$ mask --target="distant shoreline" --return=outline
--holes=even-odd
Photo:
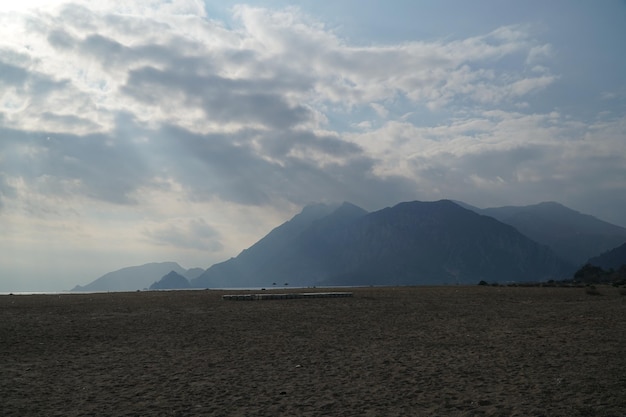
[[[141,292],[185,292],[208,291],[240,291],[244,292],[257,291],[277,292],[278,291],[311,290],[358,289],[377,288],[381,289],[388,288],[463,288],[481,286],[478,284],[466,284],[432,285],[366,285],[344,286],[316,286],[300,287],[296,286],[244,287],[206,288],[187,288],[165,289],[153,289],[110,291],[16,291],[0,292],[0,296],[48,295],[68,295],[91,294],[123,294]],[[491,287],[517,287],[576,288],[584,287],[586,284],[582,283],[562,282],[559,281],[555,282],[532,282],[510,283],[497,283],[484,285]],[[596,285],[610,285],[609,283],[595,284]]]

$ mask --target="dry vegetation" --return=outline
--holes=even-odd
[[[230,415],[235,416],[374,416],[467,415],[626,416],[626,297],[620,296],[618,287],[599,287],[600,296],[588,296],[583,288],[524,288],[475,286],[469,287],[355,288],[353,298],[223,302],[219,291],[147,292],[109,294],[0,296],[0,401],[3,416],[55,415],[164,416]]]

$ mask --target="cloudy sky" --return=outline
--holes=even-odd
[[[184,267],[206,267],[234,256],[312,202],[352,202],[371,211],[409,200],[457,199],[481,207],[531,204],[550,200],[626,227],[626,3],[622,1],[379,1],[375,0],[307,1],[94,0],[54,1],[22,0],[0,4],[0,291],[56,291],[87,283],[114,269],[156,261],[177,261]]]

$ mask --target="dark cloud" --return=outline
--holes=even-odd
[[[127,68],[131,63],[149,61],[163,63],[171,63],[180,61],[184,58],[174,48],[156,44],[140,44],[132,47],[127,46],[116,40],[97,33],[93,34],[89,34],[83,38],[78,38],[72,35],[63,29],[55,29],[48,35],[47,39],[51,46],[60,50],[74,50],[83,56],[96,60],[104,69]]]
[[[2,55],[0,52],[0,86],[9,87],[23,87],[30,76],[29,72],[25,69],[21,67],[8,63],[2,61]]]
[[[28,57],[20,56],[19,59],[10,59],[18,55],[0,51],[0,87],[2,87],[1,94],[12,89],[19,94],[21,99],[30,104],[37,104],[53,93],[67,89],[71,82],[66,79],[57,79],[41,72],[27,68],[32,62]],[[16,63],[6,61],[19,61]]]
[[[216,75],[208,75],[204,76],[189,72],[187,68],[163,70],[152,67],[145,67],[130,71],[127,82],[121,91],[146,104],[158,103],[166,97],[175,97],[183,93],[185,103],[191,107],[200,106],[210,121],[222,123],[236,122],[245,124],[258,123],[276,129],[286,129],[313,119],[313,112],[305,106],[291,104],[275,90],[279,83],[275,81],[259,80],[255,81],[227,79]]]
[[[374,171],[376,160],[363,155],[356,155],[346,161],[319,166],[308,161],[299,159],[292,159],[287,167],[281,190],[296,204],[303,205],[311,201],[349,201],[368,209],[374,209],[403,200],[414,199],[417,193],[417,186],[413,179],[397,175],[383,176],[377,175]]]
[[[71,49],[75,47],[76,41],[68,32],[62,29],[56,29],[49,32],[47,40],[50,45],[58,49]]]
[[[123,62],[128,60],[128,56],[132,54],[132,49],[127,47],[116,41],[99,34],[93,34],[86,37],[80,44],[80,48],[84,54],[85,53],[99,57],[102,61],[106,60],[110,64],[115,64],[119,61]]]
[[[119,204],[127,204],[136,203],[131,194],[137,188],[150,182],[153,174],[148,168],[148,164],[141,152],[140,147],[135,145],[132,136],[95,134],[85,135],[58,134],[43,132],[27,132],[8,129],[0,129],[0,134],[3,138],[0,149],[7,159],[3,167],[6,175],[23,178],[27,182],[33,183],[40,179],[45,179],[45,189],[38,190],[43,194],[54,192],[68,196],[75,193],[84,194],[92,198]],[[118,133],[123,130],[122,124],[129,123],[122,115],[118,120]]]
[[[137,123],[131,114],[120,113],[115,122],[116,128],[109,134],[95,134],[77,135],[17,131],[3,128],[0,134],[5,140],[0,146],[0,151],[14,162],[4,165],[5,175],[19,177],[32,184],[38,183],[43,194],[54,193],[61,195],[81,194],[91,198],[117,204],[137,204],[136,191],[143,187],[158,187],[155,178],[171,178],[182,185],[191,200],[208,201],[216,197],[223,200],[246,205],[270,205],[274,202],[287,200],[297,204],[305,204],[314,200],[351,200],[358,204],[372,204],[382,196],[395,200],[410,193],[414,186],[411,180],[399,177],[380,178],[373,173],[375,160],[365,156],[359,147],[332,136],[317,135],[308,131],[284,131],[275,135],[269,131],[247,130],[233,134],[199,134],[174,126],[165,126],[157,130],[149,129]],[[340,162],[323,162],[325,155]]]
[[[305,130],[281,130],[268,133],[264,132],[257,136],[263,151],[271,157],[280,158],[287,156],[293,150],[305,152],[318,152],[333,158],[340,158],[362,153],[362,149],[357,145],[351,142],[348,142],[335,135],[326,134],[326,135],[317,134],[311,131]]]
[[[285,132],[275,141],[281,145],[277,151],[274,142],[268,148],[271,152],[264,154],[253,143],[272,141],[271,132],[250,130],[231,134],[202,135],[172,126],[151,133],[151,147],[157,154],[160,168],[185,186],[192,198],[199,200],[208,200],[217,196],[224,200],[247,205],[270,205],[274,202],[287,200],[297,204],[304,204],[313,200],[326,201],[352,199],[355,203],[372,204],[375,199],[385,196],[396,199],[411,192],[415,185],[411,180],[399,177],[379,178],[373,172],[375,160],[366,157],[358,146],[346,143],[332,137],[318,136],[310,132],[291,131]],[[330,157],[339,157],[341,162],[319,162],[313,155],[326,155]],[[292,155],[289,149],[297,149],[300,155]]]

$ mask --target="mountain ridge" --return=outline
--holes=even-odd
[[[307,274],[307,268],[311,267],[310,263],[311,259],[306,255],[297,260],[292,260],[287,263],[277,263],[276,259],[284,259],[298,248],[297,238],[317,221],[323,219],[332,219],[331,215],[336,212],[337,221],[350,221],[349,215],[358,216],[367,212],[349,203],[338,205],[317,204],[305,206],[300,213],[274,229],[264,237],[250,247],[242,251],[237,257],[212,265],[202,275],[190,281],[193,287],[244,287],[265,286],[280,282],[291,281],[291,285],[299,285],[293,279],[292,268],[300,267],[302,276]]]
[[[190,283],[186,277],[174,271],[170,271],[169,273],[165,275],[159,280],[153,283],[149,288],[151,290],[157,290],[180,289],[185,289],[190,288]]]
[[[480,209],[467,205],[478,213],[491,216],[504,223],[510,224],[522,233],[537,242],[548,246],[561,258],[577,266],[582,265],[590,258],[612,249],[626,241],[626,228],[615,225],[569,208],[557,202],[550,201],[526,206],[508,206]]]
[[[468,284],[484,279],[495,281],[503,279],[499,275],[506,271],[505,264],[497,261],[501,257],[510,255],[523,246],[546,258],[552,257],[548,252],[517,232],[513,227],[501,223],[489,217],[481,216],[463,208],[448,199],[434,202],[405,202],[373,213],[362,222],[368,223],[364,233],[371,233],[366,239],[361,239],[355,252],[361,251],[368,255],[354,261],[354,271],[351,278],[341,283],[352,284],[362,276],[370,275],[370,284],[380,284],[380,279],[375,274],[381,276],[387,273],[386,266],[392,258],[396,285],[463,283]],[[513,256],[510,260],[517,263],[518,273],[508,280],[531,280],[544,278],[530,264],[524,265],[521,258]],[[494,250],[487,241],[495,236],[499,236],[502,244],[492,255],[484,256],[487,252]],[[362,263],[362,267],[356,268],[356,262]]]
[[[482,279],[502,280],[499,274],[508,274],[507,280],[537,280],[562,277],[571,266],[560,260],[546,247],[538,244],[520,233],[516,229],[493,218],[468,210],[449,200],[434,202],[406,202],[371,213],[346,202],[329,215],[310,221],[309,226],[292,236],[292,240],[270,256],[258,250],[261,246],[254,245],[238,257],[209,268],[204,274],[192,281],[194,287],[266,286],[285,279],[298,286],[333,285],[410,285],[456,283],[475,283]],[[262,265],[246,262],[255,259],[263,259]],[[497,244],[490,242],[495,238]]]
[[[173,271],[183,276],[188,272],[177,263],[171,262],[156,262],[122,268],[105,274],[91,282],[83,286],[79,285],[75,286],[71,291],[76,292],[121,291],[133,291],[147,289],[160,277],[162,277],[169,272]]]
[[[77,285],[72,291],[135,291],[158,285],[172,271],[194,287],[260,287],[286,283],[295,286],[336,285],[404,285],[470,283],[477,278],[494,281],[529,280],[537,281],[563,277],[563,272],[616,249],[611,242],[623,244],[626,239],[626,229],[578,212],[555,202],[544,202],[527,206],[506,206],[481,209],[459,201],[441,200],[434,202],[403,202],[371,213],[351,203],[333,204],[316,203],[307,205],[289,220],[276,227],[254,244],[235,257],[215,264],[206,270],[199,268],[184,269],[174,262],[151,263],[110,272],[84,286]],[[567,247],[557,245],[564,239],[579,255],[559,256]],[[533,271],[532,265],[523,261],[526,255],[545,268]],[[162,285],[189,287],[178,277],[180,284],[165,283]],[[595,255],[583,258],[580,253]],[[597,246],[604,250],[595,252]]]
[[[612,269],[617,270],[626,265],[626,241],[625,243],[613,249],[603,253],[595,257],[589,259],[587,263],[608,270]]]

